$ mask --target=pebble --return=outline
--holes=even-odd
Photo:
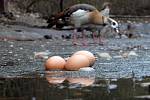
[[[91,67],[83,67],[85,68],[80,68],[79,71],[95,71],[95,69]]]
[[[34,52],[34,58],[35,58],[48,59],[48,55],[51,53],[49,51],[45,51],[43,52]]]
[[[145,95],[141,96],[135,96],[135,98],[144,99],[145,100],[149,100],[150,99],[150,95]]]
[[[128,55],[129,56],[138,56],[138,54],[134,51],[130,51]]]
[[[109,53],[99,53],[98,51],[97,55],[101,58],[108,59],[106,60],[111,60],[112,58]]]
[[[150,82],[146,82],[148,83],[141,83],[140,86],[145,87],[146,87],[150,86]]]
[[[122,55],[123,58],[127,58],[132,56],[133,57],[137,56],[136,57],[139,55],[134,51],[129,51],[131,52],[124,52]]]
[[[125,39],[129,38],[125,35],[122,35],[121,38]]]
[[[118,56],[113,56],[113,58],[122,58],[122,56],[120,55],[116,55]]]
[[[118,86],[114,84],[110,84],[109,86],[108,84],[108,89],[113,90],[111,89],[116,89],[117,87]]]
[[[10,47],[14,47],[14,45],[10,45]]]

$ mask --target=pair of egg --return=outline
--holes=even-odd
[[[76,52],[70,57],[66,60],[63,58],[59,56],[53,56],[48,59],[45,64],[46,70],[58,69],[73,70],[79,70],[80,68],[92,66],[93,65],[95,61],[95,57],[91,52],[82,50],[83,51],[78,51]]]

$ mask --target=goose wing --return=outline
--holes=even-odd
[[[73,13],[77,11],[78,10],[82,10],[89,11],[89,12],[97,9],[93,6],[88,4],[77,4],[75,5],[74,5],[70,7],[65,10],[64,11],[64,15],[69,16]]]

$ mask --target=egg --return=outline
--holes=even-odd
[[[65,67],[66,70],[79,70],[80,68],[87,67],[91,64],[90,63],[87,57],[83,55],[74,55],[70,57],[67,61]]]
[[[50,57],[50,58],[46,60],[45,65],[45,69],[48,70],[60,69],[64,69],[64,67],[66,63],[66,62],[62,57],[58,56],[54,56]]]
[[[90,52],[85,50],[80,50],[82,51],[78,51],[73,54],[74,55],[83,55],[87,57],[89,59],[90,65],[91,66],[95,63],[95,59],[96,60],[94,55]]]

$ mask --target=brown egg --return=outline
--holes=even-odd
[[[90,52],[89,51],[81,50],[83,51],[78,51],[73,54],[74,55],[84,55],[89,59],[90,65],[91,66],[95,63],[95,59],[96,60],[94,55]]]
[[[66,70],[79,70],[81,68],[90,66],[89,65],[89,61],[87,57],[83,55],[74,55],[70,57],[67,61],[65,67]]]
[[[64,67],[66,63],[66,62],[62,57],[58,56],[53,56],[51,57],[45,62],[45,66],[46,70],[50,70],[59,69],[64,69]]]

